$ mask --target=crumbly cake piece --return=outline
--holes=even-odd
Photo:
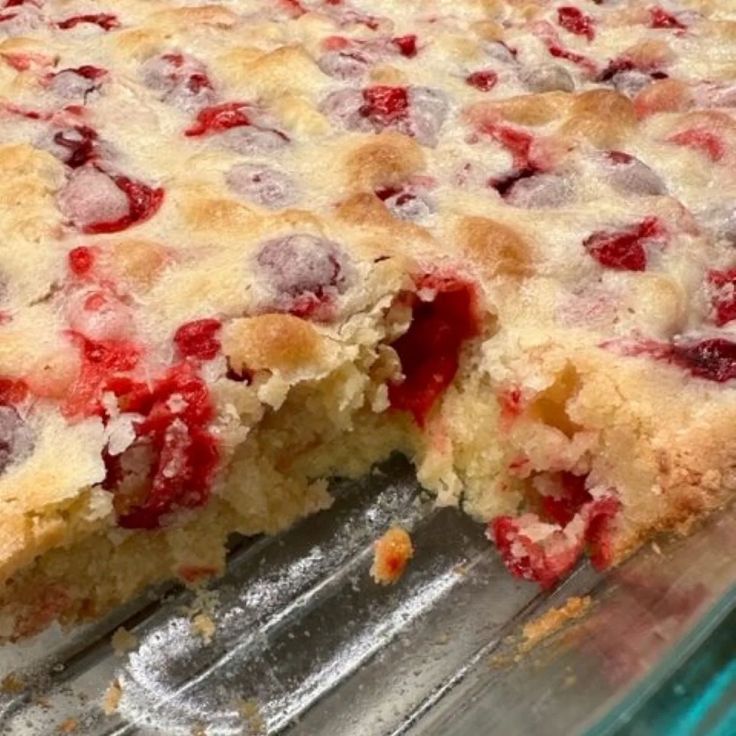
[[[155,580],[176,576],[193,583],[222,570],[227,535],[273,533],[330,504],[326,478],[360,474],[394,450],[407,454],[440,504],[459,504],[484,523],[512,573],[551,586],[587,551],[602,568],[629,552],[656,530],[680,527],[724,501],[735,485],[736,351],[735,67],[736,13],[728,0],[549,2],[538,0],[224,0],[218,3],[165,1],[3,0],[0,17],[0,638],[26,637],[57,619],[65,623],[101,613]]]

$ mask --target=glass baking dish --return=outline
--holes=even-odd
[[[713,516],[689,537],[660,540],[603,576],[583,564],[553,593],[541,593],[536,585],[515,580],[505,571],[479,526],[456,509],[435,509],[416,484],[407,463],[396,458],[360,482],[335,481],[335,506],[278,537],[233,541],[227,574],[200,594],[174,586],[152,591],[96,623],[64,633],[54,628],[31,642],[0,648],[0,733],[9,736],[71,733],[75,736],[288,734],[292,736],[475,736],[479,734],[613,734],[627,723],[736,605],[736,516],[732,509]],[[395,522],[411,530],[417,553],[399,584],[384,589],[369,577],[373,540]],[[591,595],[592,602],[586,615],[527,652],[523,645],[522,626],[574,596]],[[133,636],[111,636],[123,625]]]

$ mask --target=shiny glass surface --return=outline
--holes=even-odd
[[[292,736],[474,736],[478,734],[611,735],[634,718],[736,605],[736,516],[732,509],[713,516],[689,537],[658,541],[604,576],[583,565],[551,595],[510,577],[485,538],[481,527],[455,509],[436,509],[418,488],[406,463],[397,459],[360,482],[336,482],[336,505],[277,538],[234,541],[227,574],[202,595],[176,587],[153,591],[94,624],[63,633],[55,628],[31,642],[0,648],[0,681],[10,673],[29,686],[0,692],[0,733],[10,736],[44,736],[74,725],[74,736],[288,734]],[[369,576],[373,541],[394,522],[410,528],[417,553],[397,586],[377,587]],[[593,601],[588,616],[528,652],[520,653],[519,636],[522,624],[575,596],[591,594]],[[134,633],[137,645],[121,657],[110,645],[111,635],[121,624]],[[111,682],[119,682],[123,694],[115,714],[104,715],[101,704]]]

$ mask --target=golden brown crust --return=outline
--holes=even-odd
[[[264,369],[288,373],[296,369],[308,367],[318,367],[323,357],[323,348],[319,334],[308,322],[287,314],[266,314],[258,316],[232,320],[223,333],[223,351],[233,369],[238,372],[244,372]]]
[[[482,217],[465,217],[458,222],[456,231],[460,247],[473,262],[477,264],[486,278],[501,276],[524,277],[533,274],[532,258],[529,247],[522,235],[512,227],[498,221]]]

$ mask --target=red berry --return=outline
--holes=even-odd
[[[569,523],[585,504],[593,499],[586,487],[587,475],[577,475],[567,472],[562,472],[557,475],[557,493],[553,495],[542,495],[540,500],[542,511],[546,519],[564,526]]]
[[[320,319],[329,316],[328,307],[337,295],[344,293],[350,284],[349,262],[343,250],[334,242],[304,233],[298,233],[285,237],[271,239],[264,243],[256,257],[256,263],[265,280],[271,287],[274,297],[271,307],[278,311],[285,311],[300,317],[312,317]]]
[[[426,275],[417,284],[418,289],[435,290],[436,294],[432,301],[415,300],[413,307],[411,322],[407,331],[392,344],[400,360],[404,381],[389,384],[389,399],[393,408],[410,412],[419,425],[423,426],[430,411],[454,378],[459,366],[459,357],[462,346],[465,341],[479,334],[480,328],[476,304],[477,299],[474,285],[454,277]]]
[[[726,145],[722,137],[707,129],[703,128],[692,128],[671,136],[668,141],[684,146],[692,148],[708,156],[714,162],[720,161],[725,155],[727,150]]]
[[[102,14],[86,14],[74,16],[54,24],[60,29],[65,30],[71,29],[80,24],[92,24],[97,25],[105,31],[109,31],[120,27],[120,23],[116,15],[100,13]]]
[[[533,138],[529,133],[504,125],[492,122],[482,125],[481,132],[491,137],[506,148],[511,154],[513,158],[513,165],[515,169],[523,170],[536,168],[530,163],[531,150],[533,142]]]
[[[98,138],[96,131],[89,127],[80,125],[67,130],[58,131],[53,136],[53,142],[65,150],[61,157],[64,162],[72,168],[78,168],[97,159],[97,150],[96,145]]]
[[[491,90],[496,84],[498,80],[498,76],[496,72],[492,70],[480,70],[471,73],[466,78],[466,83],[479,90],[486,92]]]
[[[161,100],[187,111],[199,109],[214,102],[216,95],[204,64],[194,57],[180,53],[166,53],[149,59],[141,66],[141,76],[146,86],[156,92]]]
[[[392,42],[398,49],[400,54],[408,58],[413,58],[417,53],[417,36],[413,34],[393,38]]]
[[[28,393],[28,388],[24,381],[5,378],[0,378],[0,405],[12,405],[21,403],[26,397]]]
[[[172,368],[150,388],[142,384],[132,385],[129,395],[120,395],[119,400],[131,411],[143,414],[146,418],[135,427],[138,438],[152,448],[154,456],[149,472],[149,488],[146,500],[132,508],[126,508],[117,521],[123,528],[153,529],[159,527],[163,516],[179,508],[190,508],[203,505],[210,497],[212,481],[219,459],[218,441],[208,428],[214,416],[214,409],[207,385],[187,364],[181,364]],[[106,485],[114,492],[117,484],[113,477]],[[112,467],[113,472],[119,476],[119,469]]]
[[[197,114],[196,122],[184,132],[187,137],[199,136],[222,132],[235,127],[251,125],[251,119],[248,113],[250,106],[243,102],[230,102],[204,108]]]
[[[713,338],[694,343],[677,343],[672,346],[671,357],[672,362],[690,371],[694,376],[720,383],[736,378],[736,343],[724,338]]]
[[[559,579],[571,571],[582,554],[584,543],[582,538],[567,538],[559,525],[542,526],[542,522],[533,514],[525,514],[519,517],[503,516],[496,517],[488,526],[487,535],[495,544],[507,569],[515,576],[522,579],[539,583],[544,589],[553,587]],[[540,527],[546,533],[542,537],[535,527]]]
[[[380,85],[366,88],[362,92],[364,103],[359,112],[361,116],[368,118],[383,126],[388,126],[405,119],[408,115],[409,109],[408,90],[404,87],[395,87]]]
[[[714,311],[714,321],[718,326],[722,326],[736,318],[736,268],[724,271],[711,271],[708,273],[707,280],[712,292],[712,297],[711,301]]]
[[[184,357],[191,357],[209,361],[219,353],[221,345],[215,334],[222,328],[219,320],[211,318],[205,318],[181,325],[177,330],[174,336],[174,341],[180,354]]]
[[[603,266],[619,270],[642,271],[646,269],[647,263],[647,257],[644,243],[647,239],[663,235],[663,229],[656,218],[647,218],[638,225],[623,231],[597,231],[584,240],[583,245],[590,255]]]
[[[159,210],[164,198],[164,190],[160,188],[152,188],[147,185],[124,176],[120,175],[112,177],[117,187],[124,193],[128,200],[129,206],[128,214],[114,221],[92,223],[83,228],[84,232],[93,234],[118,232],[150,219]]]
[[[595,38],[594,21],[591,17],[583,13],[577,8],[570,6],[566,6],[558,8],[558,24],[572,34],[585,36],[590,42]]]
[[[68,255],[69,265],[72,272],[77,276],[85,276],[90,272],[94,264],[95,256],[92,248],[85,246],[78,246],[70,251]]]
[[[649,8],[650,22],[650,27],[663,29],[667,28],[683,30],[687,27],[673,15],[662,8],[657,6],[655,7]]]

